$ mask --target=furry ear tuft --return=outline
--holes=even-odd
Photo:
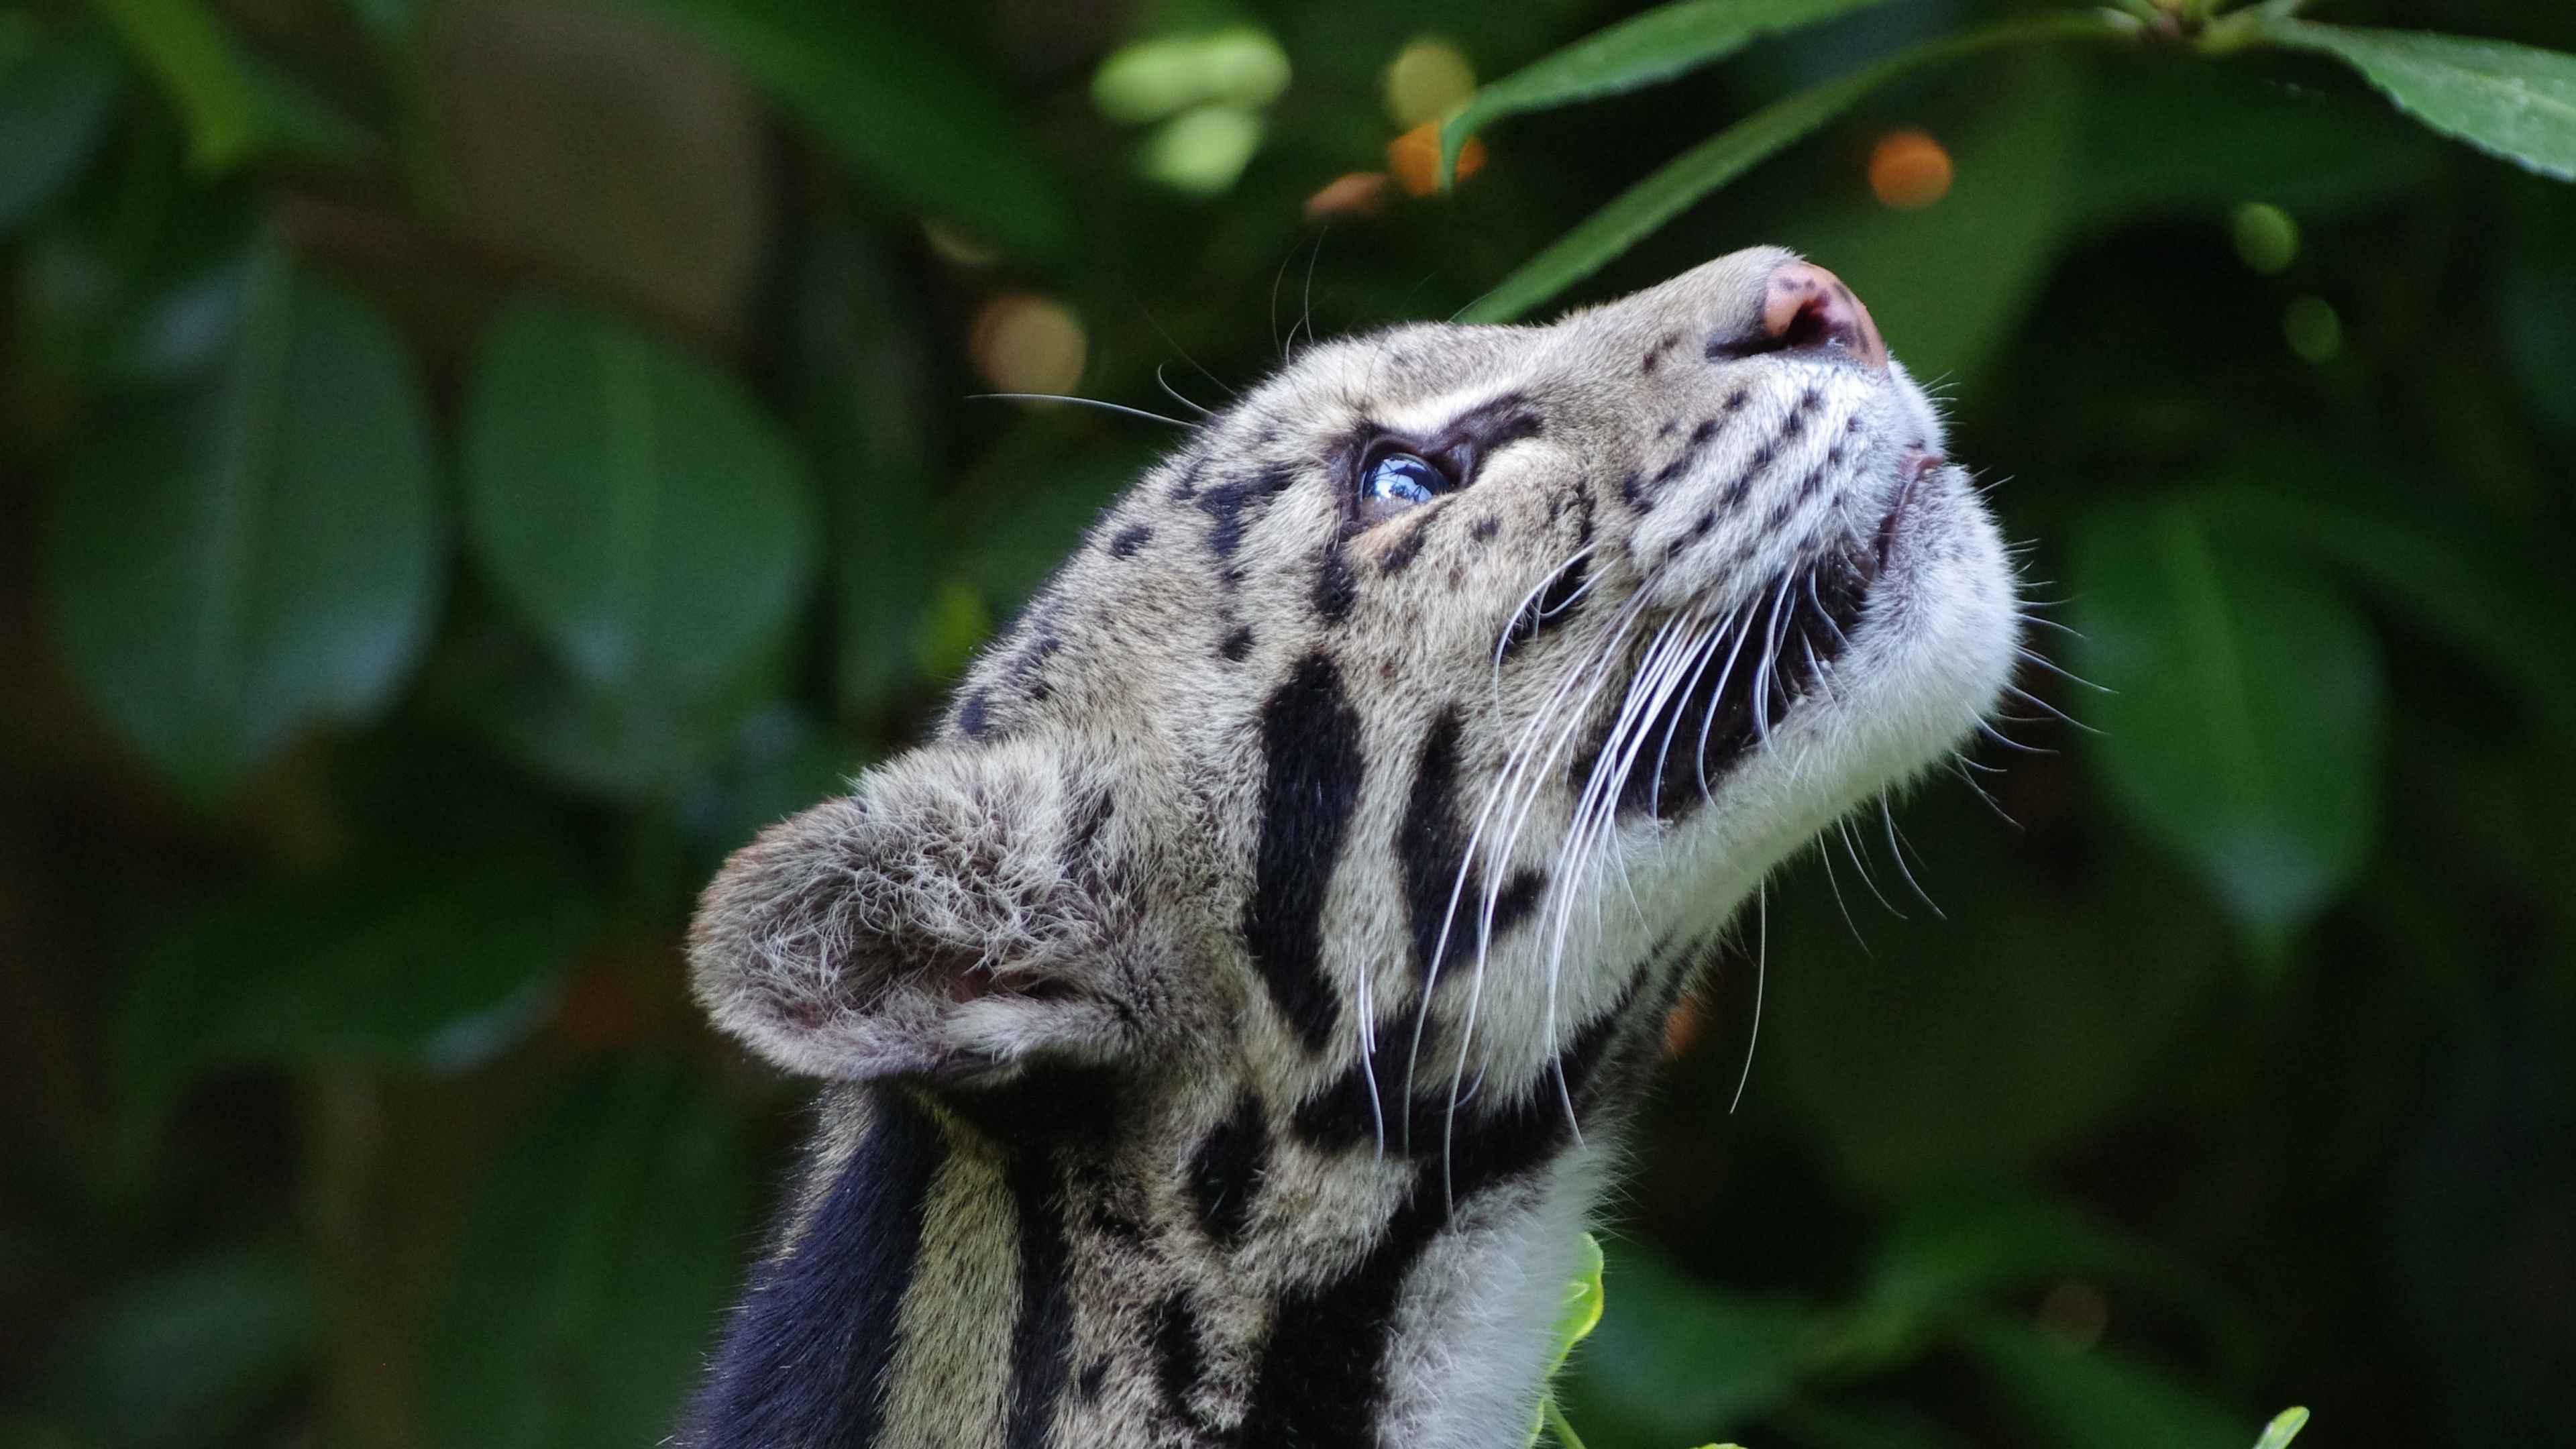
[[[1127,930],[1094,862],[1114,801],[1105,778],[1038,744],[919,749],[863,777],[852,796],[832,800],[771,828],[731,858],[702,896],[689,941],[694,992],[715,1024],[787,1071],[840,1080],[900,1076],[964,1079],[1006,1068],[1036,1051],[1094,1060],[1119,1054],[1132,1016],[1122,1005],[1125,987],[1102,967]]]

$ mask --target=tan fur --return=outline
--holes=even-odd
[[[931,1105],[959,1144],[934,1179],[876,1442],[1000,1444],[1031,1362],[1062,1370],[1037,1442],[1092,1446],[1368,1441],[1408,1447],[1514,1443],[1530,1412],[1554,1293],[1668,1004],[1762,875],[1854,803],[1903,781],[1977,722],[2007,675],[2017,640],[2012,582],[1995,534],[1919,389],[1857,350],[1763,351],[1765,287],[1787,254],[1756,249],[1547,328],[1410,327],[1314,348],[1201,430],[1129,493],[963,682],[936,739],[746,847],[708,890],[690,942],[696,991],[716,1023],[783,1068],[841,1083],[779,1254],[793,1257],[888,1090]],[[1727,661],[1760,653],[1789,701],[1685,800],[1622,805],[1620,764],[1674,748],[1647,727]],[[1473,459],[1463,487],[1369,527],[1354,513],[1354,472],[1386,437]],[[1061,1216],[1073,1313],[1059,1343],[1032,1338],[1021,1305],[1026,1239]],[[725,1447],[726,1398],[721,1367],[691,1443]],[[1001,1175],[1011,1163],[1055,1186],[1014,1208]],[[1541,628],[1530,610],[1577,571],[1584,587]],[[1471,848],[1459,861],[1424,854],[1445,819]],[[756,1357],[765,1319],[747,1307],[736,1345]],[[1423,777],[1447,739],[1455,778]],[[1365,1364],[1322,1353],[1347,1331]]]

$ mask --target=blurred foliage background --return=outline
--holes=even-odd
[[[1173,430],[1146,418],[978,395],[1068,392],[1186,419],[1261,375],[1301,338],[1459,312],[1655,168],[1736,119],[1927,39],[2037,9],[2016,0],[1767,5],[1833,17],[1656,86],[1492,124],[1442,193],[1437,122],[1474,88],[1626,15],[1621,0],[969,0],[933,7],[836,0],[8,0],[0,29],[0,1444],[12,1449],[647,1446],[665,1434],[778,1187],[807,1093],[706,1034],[686,998],[677,943],[695,890],[727,850],[916,735],[952,674]],[[1611,296],[1745,243],[1787,242],[1843,274],[1950,410],[2040,600],[2022,701],[1995,740],[1789,869],[1690,1013],[1610,1235],[1609,1308],[1563,1395],[1595,1449],[1669,1449],[1728,1435],[1767,1449],[2239,1449],[2279,1404],[2312,1405],[2318,1446],[2576,1443],[2576,408],[2576,189],[2416,126],[2334,58],[2273,47],[2204,55],[2141,0],[2127,41],[1977,53],[1880,86],[1556,299]],[[2576,11],[2554,0],[2336,0],[2321,18],[2576,49]],[[2576,106],[2571,78],[2496,125]]]

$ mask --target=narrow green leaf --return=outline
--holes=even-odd
[[[601,310],[523,300],[501,317],[476,364],[465,419],[464,478],[470,542],[497,587],[539,631],[574,678],[593,692],[618,699],[703,698],[731,686],[780,636],[803,595],[815,551],[810,491],[801,461],[739,383],[671,342]]]
[[[165,94],[188,128],[192,164],[205,173],[221,172],[247,158],[258,140],[257,92],[228,33],[200,0],[92,0]]]
[[[628,0],[702,36],[810,127],[863,176],[914,207],[948,218],[996,244],[1044,261],[1061,255],[1071,235],[1068,207],[1054,181],[1012,127],[1002,93],[883,11],[826,0]]]
[[[2267,1424],[2254,1449],[2287,1449],[2309,1420],[2310,1414],[2305,1407],[2293,1407],[2283,1411]]]
[[[1725,59],[1756,38],[1819,22],[1885,0],[1677,0],[1599,30],[1477,90],[1464,109],[1446,121],[1442,130],[1441,178],[1446,185],[1467,139],[1505,116],[1556,107],[1651,86]]]
[[[116,404],[56,481],[47,517],[46,557],[51,621],[66,662],[113,729],[185,791],[204,802],[219,798],[308,724],[364,716],[400,683],[424,639],[437,596],[438,537],[428,410],[413,363],[387,322],[355,294],[294,269],[281,253],[265,251],[250,269],[229,355],[214,386]]]
[[[1800,1348],[1815,1328],[1816,1316],[1795,1304],[1715,1292],[1638,1253],[1620,1253],[1610,1262],[1605,1281],[1619,1290],[1619,1308],[1604,1315],[1584,1351],[1571,1360],[1562,1395],[1570,1416],[1607,1441],[1697,1443],[1757,1415],[1786,1396],[1798,1382]]]
[[[595,1066],[558,1083],[511,1131],[491,1163],[463,1230],[429,1334],[423,1385],[424,1442],[432,1449],[630,1449],[663,1441],[709,1344],[741,1256],[745,1170],[738,1129],[725,1106],[694,1074],[674,1063],[634,1059]]]
[[[1966,1335],[1966,1345],[2002,1387],[2006,1397],[2041,1433],[2043,1440],[2069,1449],[2237,1449],[2248,1442],[2233,1417],[2157,1369],[2106,1350],[2069,1351],[2020,1323],[1992,1319]]]
[[[1463,322],[1507,322],[1548,301],[1622,253],[1701,198],[1828,121],[1862,97],[1904,73],[1987,49],[2056,39],[2103,38],[2118,33],[2099,17],[2072,13],[2051,13],[1921,44],[1777,102],[1703,142],[1645,178],[1526,263],[1457,316]]]
[[[2340,27],[2257,13],[2253,32],[2280,45],[2334,56],[2357,69],[2402,109],[2437,131],[2558,180],[2576,180],[2576,56],[2509,43],[2430,33]]]
[[[520,1040],[541,1018],[587,922],[588,907],[555,842],[484,840],[468,853],[367,862],[311,880],[258,889],[179,916],[148,941],[121,984],[114,1024],[117,1074],[129,1100],[148,1111],[166,1102],[194,1076],[217,1066],[340,1063],[449,1072],[479,1064]]]
[[[2113,795],[2135,820],[2199,867],[2259,950],[2270,956],[2350,879],[2369,853],[2377,809],[2381,688],[2376,650],[2366,628],[2342,596],[2303,576],[2287,558],[2225,544],[2189,504],[2172,503],[2149,510],[2108,512],[2085,528],[2074,561],[2080,672],[2101,688],[2083,708],[2098,732],[2093,751]]]
[[[81,27],[46,36],[0,71],[0,236],[14,231],[62,190],[95,152],[123,86],[123,73],[114,52],[93,29]]]

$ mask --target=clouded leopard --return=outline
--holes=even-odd
[[[1620,1124],[1655,1054],[1663,1018],[1762,875],[1846,810],[1948,751],[1994,702],[2017,649],[2015,586],[1996,534],[1929,407],[1842,282],[1780,250],[1757,249],[1544,327],[1413,325],[1315,347],[1203,426],[1120,500],[963,682],[933,739],[741,850],[707,891],[690,941],[697,993],[719,1026],[780,1067],[826,1080],[811,1148],[679,1437],[691,1449],[860,1449],[864,1446],[1509,1449],[1528,1435],[1555,1312]]]

